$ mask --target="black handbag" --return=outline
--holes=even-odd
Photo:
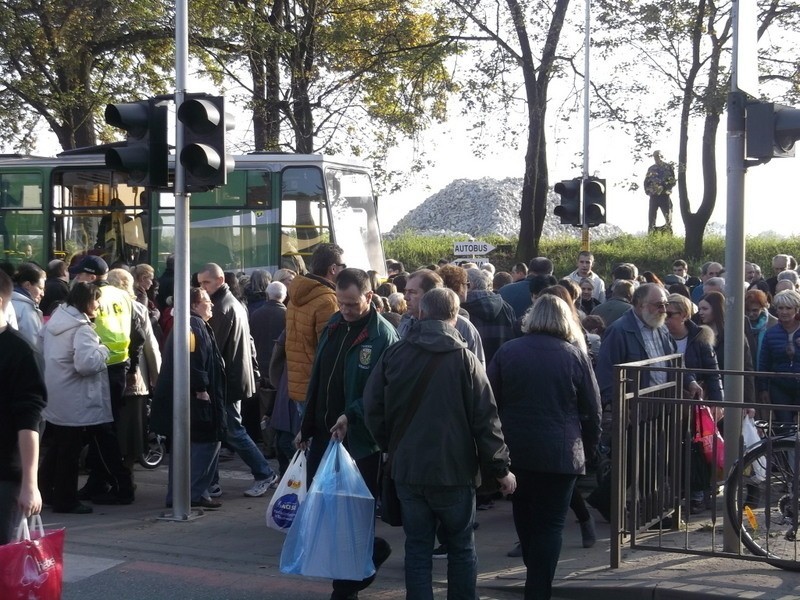
[[[433,372],[443,358],[444,353],[437,353],[430,360],[416,382],[411,393],[411,401],[407,408],[399,425],[390,436],[389,447],[386,461],[383,465],[381,481],[381,520],[391,526],[402,526],[401,504],[397,494],[395,483],[391,474],[391,466],[394,453],[398,445],[420,405],[421,399],[431,379]]]

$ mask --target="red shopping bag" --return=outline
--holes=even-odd
[[[717,427],[716,423],[708,406],[704,405],[694,406],[695,414],[695,432],[694,441],[702,444],[703,453],[705,458],[709,465],[714,466],[720,471],[724,471],[725,463],[725,458],[724,441]]]
[[[64,529],[45,532],[39,514],[31,518],[33,527],[33,534],[31,535],[27,519],[23,518],[17,531],[17,541],[0,546],[0,597],[4,600],[60,600],[62,590]]]

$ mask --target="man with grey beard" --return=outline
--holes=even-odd
[[[604,407],[609,406],[614,395],[613,365],[655,358],[666,355],[676,353],[676,346],[665,325],[667,305],[667,294],[663,287],[657,284],[647,283],[637,288],[632,297],[632,308],[615,321],[605,332],[598,358],[596,373]],[[662,371],[644,371],[642,375],[641,385],[645,387],[666,382],[666,373]]]

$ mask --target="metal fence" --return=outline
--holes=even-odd
[[[683,391],[691,376],[682,363],[682,356],[678,354],[655,359],[615,366],[616,393],[612,403],[610,436],[604,439],[610,446],[611,568],[619,568],[623,548],[764,561],[783,568],[800,570],[800,543],[798,539],[800,438],[797,433],[800,406],[757,403],[757,384],[796,387],[800,398],[800,378],[793,375],[729,371],[714,372],[727,377],[743,377],[746,399],[718,401],[685,399]],[[708,422],[720,424],[720,419],[733,420],[737,432],[731,441],[716,435],[717,427],[708,428]],[[651,380],[649,373],[666,372],[666,383],[644,387],[642,382]],[[697,420],[705,412],[705,421]],[[707,371],[692,370],[696,375]]]

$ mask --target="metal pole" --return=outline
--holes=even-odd
[[[583,137],[583,162],[582,183],[580,193],[580,210],[582,229],[582,251],[590,250],[589,229],[586,217],[584,188],[589,176],[589,158],[590,94],[590,54],[591,0],[585,0],[585,27],[584,50],[584,83],[583,98],[584,102]]]
[[[174,313],[173,344],[174,385],[173,390],[173,433],[171,449],[171,467],[173,502],[172,514],[164,517],[170,520],[185,521],[201,513],[191,511],[190,483],[190,449],[189,426],[190,419],[189,396],[190,391],[189,380],[189,258],[190,254],[189,233],[189,196],[186,192],[184,170],[178,157],[183,144],[183,124],[176,118],[176,149],[174,187],[175,203],[175,282],[173,300]],[[184,100],[186,89],[186,75],[188,67],[188,0],[177,0],[175,20],[176,26],[176,80],[175,103],[178,108]]]
[[[728,370],[742,371],[744,364],[744,270],[745,248],[744,213],[745,155],[745,94],[735,89],[728,95],[727,169],[727,211],[725,265],[726,269],[726,314],[724,336],[725,365],[719,365]],[[724,421],[725,457],[726,470],[730,468],[738,458],[738,443],[741,433],[741,410],[728,410]],[[723,382],[726,401],[743,402],[744,381],[742,376],[726,375]],[[725,522],[722,548],[727,552],[737,552],[739,542],[729,523]]]

